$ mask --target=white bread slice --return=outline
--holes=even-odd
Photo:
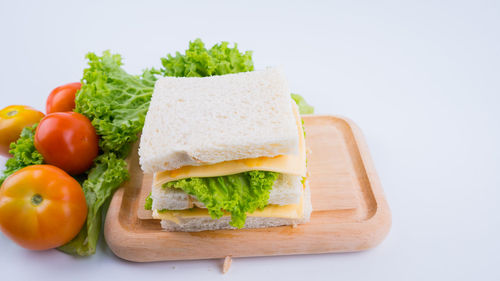
[[[298,146],[297,128],[290,100],[290,91],[284,74],[280,68],[270,68],[265,70],[200,78],[194,77],[185,78],[171,77],[160,78],[156,83],[149,109],[146,118],[139,147],[140,163],[145,174],[176,169],[180,167],[205,165],[240,159],[258,158],[263,156],[272,157],[285,154],[296,154]]]
[[[236,229],[229,225],[230,220],[230,216],[224,216],[220,219],[214,220],[206,216],[201,217],[192,217],[178,218],[177,221],[162,219],[161,221],[161,225],[164,230],[169,231],[196,232],[208,230],[229,229]],[[309,185],[306,180],[304,194],[301,201],[302,205],[302,214],[299,216],[294,218],[288,217],[268,217],[248,216],[246,219],[245,228],[264,228],[277,226],[303,224],[309,221],[312,209]],[[153,211],[153,218],[160,218],[157,211]]]
[[[152,209],[161,210],[167,209],[168,210],[180,210],[189,209],[194,207],[205,208],[204,204],[198,201],[196,197],[189,195],[180,189],[174,188],[166,188],[155,186],[152,189],[151,197],[153,201],[152,205]],[[285,205],[298,203],[302,194],[302,190],[303,186],[301,182],[302,177],[290,175],[280,174],[278,178],[275,182],[270,192],[268,204],[279,205]]]

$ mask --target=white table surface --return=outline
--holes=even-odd
[[[48,93],[57,85],[80,80],[85,63],[85,52],[109,49],[124,56],[125,70],[135,73],[146,67],[159,66],[161,55],[186,50],[188,41],[200,37],[210,45],[222,40],[237,42],[242,50],[253,50],[256,68],[281,64],[286,70],[292,90],[305,96],[319,113],[344,115],[354,120],[364,132],[393,215],[393,226],[386,240],[375,249],[357,253],[235,259],[229,274],[220,275],[221,260],[165,262],[142,264],[128,262],[115,257],[103,242],[99,245],[97,254],[89,258],[73,258],[57,251],[33,252],[22,249],[0,234],[0,280],[129,280],[179,280],[183,278],[209,280],[410,280],[499,280],[500,244],[500,50],[500,5],[498,1],[347,1],[343,4],[253,1],[249,4],[212,1],[182,4],[141,1],[137,4],[120,1],[87,1],[80,3],[35,1],[29,2],[2,1],[0,5],[0,108],[13,104],[27,104],[42,110]]]

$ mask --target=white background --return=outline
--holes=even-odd
[[[114,256],[103,242],[99,245],[97,254],[89,258],[74,258],[56,251],[32,252],[22,249],[0,234],[0,272],[2,280],[176,280],[192,279],[213,280],[460,280],[500,280],[500,130],[500,3],[495,1],[349,1],[343,3],[304,1],[254,1],[247,3],[208,1],[195,3],[139,1],[87,1],[80,3],[41,1],[26,2],[2,1],[0,7],[0,108],[13,104],[28,104],[43,110],[47,94],[57,85],[80,80],[87,52],[109,49],[124,56],[126,70],[134,74],[146,67],[159,66],[161,55],[187,49],[188,41],[200,37],[210,46],[222,40],[237,42],[242,50],[253,50],[256,68],[279,64],[285,68],[293,91],[304,95],[319,113],[344,115],[354,120],[364,132],[393,214],[393,226],[386,240],[375,249],[359,253],[235,259],[229,274],[220,275],[220,260],[139,264],[124,261]]]

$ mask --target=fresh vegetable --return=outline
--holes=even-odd
[[[36,124],[31,127],[27,127],[22,130],[20,137],[16,142],[11,144],[11,148],[10,152],[13,156],[7,160],[5,167],[6,169],[2,172],[2,176],[0,178],[0,186],[8,176],[22,168],[32,165],[43,164],[43,158],[41,154],[37,151],[34,145],[34,137],[37,124]]]
[[[308,104],[303,97],[297,94],[293,94],[292,92],[291,96],[292,98],[296,103],[298,105],[300,114],[313,114],[314,112],[314,107]]]
[[[163,67],[161,71],[164,76],[189,77],[201,77],[251,71],[254,69],[251,51],[241,52],[237,49],[237,43],[231,49],[228,42],[222,42],[213,46],[212,48],[206,49],[204,44],[199,38],[189,43],[189,49],[185,51],[185,55],[177,52],[175,57],[169,54],[166,58],[161,59]]]
[[[152,210],[152,208],[153,200],[151,196],[152,196],[152,193],[150,192],[145,201],[146,201],[145,206],[144,204],[144,209],[148,210]]]
[[[121,157],[127,157],[131,143],[137,140],[138,135],[142,129],[156,79],[154,75],[159,72],[152,70],[145,70],[141,76],[130,75],[121,68],[121,56],[105,51],[101,57],[93,53],[87,54],[89,67],[84,70],[81,90],[77,93],[75,111],[84,115],[90,119],[97,132],[101,137],[99,144],[104,152],[116,152]]]
[[[72,111],[75,107],[75,95],[77,91],[81,88],[81,82],[74,82],[76,83],[71,83],[60,86],[54,89],[50,94],[46,102],[46,113],[48,114],[56,112],[65,112]]]
[[[24,248],[35,250],[43,250],[58,247],[71,240],[79,231],[85,221],[87,213],[87,207],[84,194],[78,182],[62,170],[54,166],[48,165],[33,165],[17,171],[5,180],[0,189],[0,228],[4,234]]]
[[[251,213],[258,209],[264,208],[268,203],[270,191],[279,173],[264,171],[251,171],[247,172],[226,176],[199,178],[188,178],[166,183],[162,187],[171,187],[181,189],[190,195],[194,196],[207,207],[209,213],[214,220],[222,217],[226,211],[231,214],[231,220],[230,225],[239,228],[244,226],[246,218],[246,212]]]
[[[43,113],[32,108],[28,106],[20,105],[12,105],[6,107],[0,111],[0,154],[6,157],[10,157],[9,151],[11,143],[16,141],[19,137],[23,128],[31,126],[36,123],[45,116]]]
[[[75,255],[86,256],[95,253],[96,247],[100,232],[102,221],[103,210],[110,197],[121,184],[123,182],[129,178],[126,161],[118,158],[114,153],[106,153],[100,156],[95,160],[94,167],[89,171],[88,179],[83,182],[83,189],[88,207],[88,213],[87,220],[77,236],[70,242],[59,249],[67,253]]]
[[[41,154],[47,163],[57,166],[72,175],[78,175],[88,170],[92,166],[93,160],[98,156],[98,138],[90,120],[83,115],[75,112],[57,112],[45,116],[40,122],[36,130],[34,141],[35,147]]]

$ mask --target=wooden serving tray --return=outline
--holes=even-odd
[[[144,210],[144,200],[151,189],[152,175],[143,174],[138,162],[137,148],[128,159],[131,179],[116,191],[109,206],[105,223],[105,238],[112,251],[118,256],[127,260],[141,262],[175,260],[221,258],[228,256],[239,257],[359,251],[376,246],[386,237],[391,225],[391,215],[377,175],[361,132],[353,122],[344,118],[334,116],[304,115],[303,119],[306,132],[306,142],[308,150],[308,165],[313,211],[310,222],[295,227],[287,226],[259,229],[204,231],[195,233],[162,231],[159,220],[152,219],[151,212]]]

